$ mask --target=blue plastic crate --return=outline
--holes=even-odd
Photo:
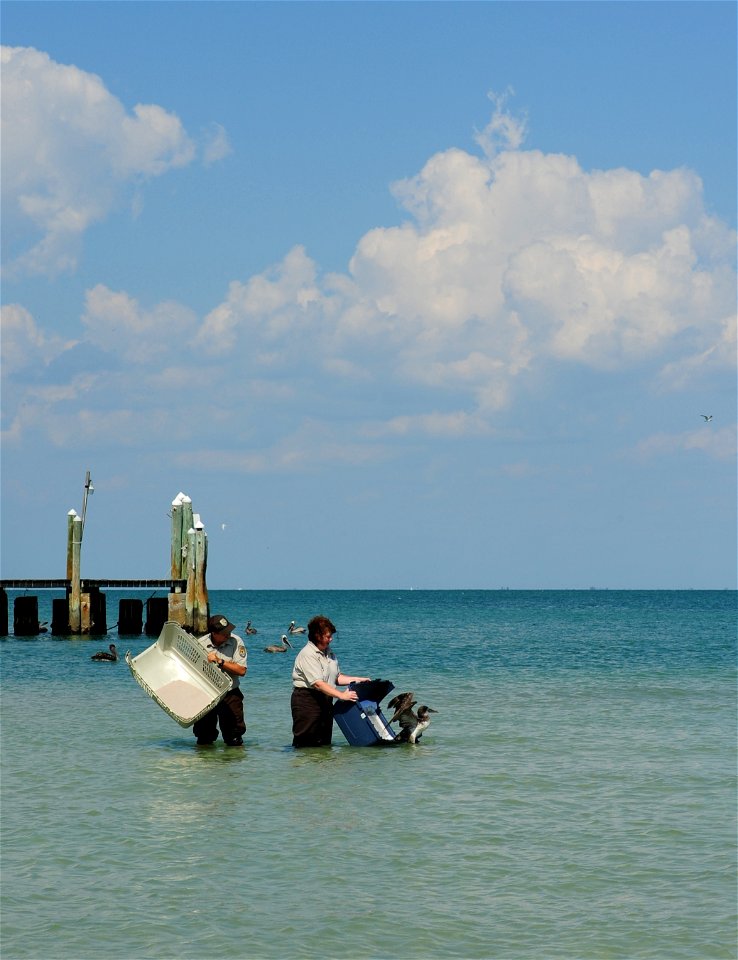
[[[364,746],[387,745],[395,742],[396,735],[379,708],[379,704],[395,686],[390,681],[377,679],[350,684],[348,688],[357,691],[359,700],[355,702],[338,700],[334,704],[334,718],[349,744],[353,746]]]

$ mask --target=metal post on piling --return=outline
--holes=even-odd
[[[83,501],[82,515],[81,519],[82,523],[81,533],[83,537],[87,506],[88,496],[94,494],[94,486],[91,479],[91,477],[89,469],[86,473]]]

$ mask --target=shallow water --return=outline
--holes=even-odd
[[[179,727],[136,685],[125,663],[92,663],[89,656],[112,641],[138,654],[153,638],[8,638],[0,643],[2,678],[2,959],[183,958],[536,958],[731,958],[736,956],[736,594],[732,592],[285,592],[211,591],[211,609],[225,613],[241,628],[251,618],[260,634],[249,638],[249,672],[244,685],[248,727],[245,748],[197,750],[190,730]],[[268,655],[261,648],[278,640],[291,619],[301,623],[321,611],[340,627],[334,646],[343,670],[387,677],[439,711],[418,747],[351,749],[336,727],[333,749],[293,751],[290,745],[290,673],[293,654]],[[116,620],[117,592],[108,592],[108,622]]]

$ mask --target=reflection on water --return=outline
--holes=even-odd
[[[410,960],[568,960],[572,957],[666,957],[673,960],[735,956],[735,645],[735,596],[544,594],[356,594],[348,591],[327,595],[236,592],[218,595],[217,606],[241,624],[252,618],[262,635],[323,609],[341,626],[341,660],[353,669],[390,677],[399,689],[414,689],[441,711],[418,745],[351,749],[336,728],[332,748],[292,749],[289,662],[253,652],[245,685],[247,731],[244,748],[197,747],[191,729],[181,728],[147,697],[120,662],[101,669],[88,659],[102,641],[39,639],[0,642],[2,674],[3,956],[11,960],[169,960],[388,957]],[[225,924],[219,904],[233,889],[236,905]],[[418,646],[418,635],[442,635],[443,643]],[[134,654],[152,642],[131,640]]]

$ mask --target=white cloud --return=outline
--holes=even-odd
[[[203,145],[203,162],[205,166],[209,166],[223,159],[232,153],[232,148],[225,128],[219,124],[212,124],[206,133]]]
[[[507,101],[514,92],[510,87],[504,94],[489,93],[488,97],[493,103],[495,107],[491,119],[482,131],[477,133],[475,139],[484,152],[485,156],[491,159],[504,150],[517,149],[522,145],[527,133],[527,117],[514,117],[507,109]]]
[[[208,314],[195,342],[215,354],[246,352],[252,361],[273,367],[311,358],[335,373],[423,386],[441,391],[461,391],[469,397],[472,415],[488,416],[510,403],[522,375],[564,361],[597,370],[622,370],[647,360],[661,370],[660,381],[676,383],[736,363],[731,339],[735,306],[735,233],[705,213],[700,179],[689,170],[655,171],[648,176],[624,169],[586,172],[573,157],[520,149],[525,124],[503,114],[499,99],[490,125],[481,135],[484,157],[453,149],[432,156],[418,174],[392,187],[409,218],[398,227],[371,229],[359,241],[346,273],[323,277],[301,246],[264,274],[231,284],[227,299]],[[396,421],[424,431],[426,422],[420,417]]]
[[[196,147],[175,115],[154,104],[136,104],[131,112],[107,90],[101,79],[76,67],[55,62],[47,54],[32,48],[2,47],[2,129],[3,155],[2,198],[6,249],[12,250],[15,260],[6,267],[10,275],[55,273],[75,268],[84,231],[110,214],[125,187],[191,163]],[[223,133],[210,145],[223,155],[225,144]]]
[[[212,368],[228,381],[229,404],[197,408],[197,423],[239,423],[259,422],[258,410],[289,409],[323,403],[322,411],[338,409],[353,390],[361,399],[367,439],[410,435],[461,436],[492,430],[495,416],[530,382],[543,382],[547,371],[575,366],[598,371],[648,370],[660,388],[683,389],[692,381],[735,366],[735,234],[704,211],[700,179],[686,169],[642,175],[625,169],[585,172],[573,157],[520,148],[523,125],[498,113],[492,119],[481,157],[455,148],[432,156],[417,175],[393,187],[408,217],[399,227],[375,227],[360,238],[346,272],[324,275],[302,246],[295,246],[278,264],[260,274],[232,281],[222,302],[199,321],[189,308],[171,301],[144,308],[132,295],[99,284],[88,291],[83,322],[87,343],[136,367],[141,376],[117,378],[121,410],[134,392],[136,411],[181,389],[185,404],[188,380],[209,382]],[[54,344],[26,317],[15,314],[12,327],[17,349],[10,356],[48,357],[70,345]],[[309,452],[295,443],[259,463],[312,463]],[[173,126],[150,114],[150,129],[174,150]],[[157,153],[140,142],[135,166],[151,170]],[[83,76],[80,81],[104,101],[110,95]],[[411,412],[402,405],[408,388],[415,397]],[[320,449],[335,450],[341,445],[320,437]]]
[[[142,309],[136,300],[123,292],[115,292],[100,283],[86,293],[86,309],[82,319],[87,331],[89,342],[136,365],[148,365],[173,352],[178,352],[185,348],[191,337],[196,325],[196,316],[191,310],[173,301],[163,302],[148,310]]]
[[[66,341],[56,336],[47,336],[37,325],[33,317],[28,310],[18,304],[9,304],[0,308],[0,326],[2,345],[1,357],[3,377],[48,364],[55,357],[74,345],[74,341]]]
[[[492,431],[488,422],[481,417],[464,411],[455,411],[451,412],[436,412],[428,414],[397,416],[383,423],[368,424],[363,431],[364,435],[371,437],[398,437],[416,434],[421,434],[432,437],[449,438],[468,436],[490,435]]]
[[[298,246],[291,251],[278,266],[263,274],[252,277],[246,284],[236,280],[230,284],[227,299],[208,314],[194,341],[196,346],[212,354],[224,354],[232,350],[239,336],[248,331],[249,341],[259,338],[268,343],[284,337],[292,338],[297,328],[305,323],[308,318],[310,306],[321,298],[316,285],[316,265],[307,255],[303,247]]]
[[[703,377],[712,370],[716,368],[728,369],[735,366],[738,349],[738,319],[734,313],[720,321],[716,326],[720,332],[716,340],[704,350],[678,359],[665,365],[660,374],[660,385],[666,389],[675,390],[683,389],[698,378]]]
[[[734,461],[738,450],[736,426],[732,426],[713,429],[711,424],[702,428],[677,434],[659,433],[646,438],[637,445],[636,453],[643,457],[668,455],[683,451],[695,451],[719,460]]]

